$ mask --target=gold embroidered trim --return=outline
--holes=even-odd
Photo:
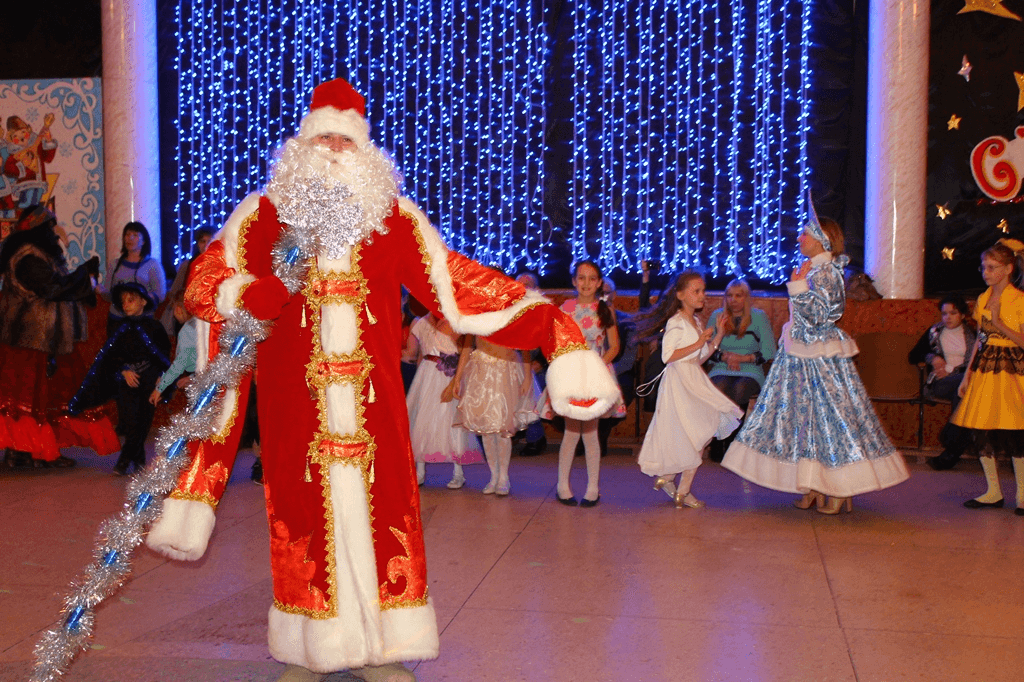
[[[244,293],[249,286],[254,283],[255,280],[244,283],[239,289],[238,294],[234,303],[234,309],[241,309],[244,307],[242,303],[242,298]]]
[[[237,239],[236,258],[239,271],[247,271],[246,246],[246,233],[251,223],[258,219],[259,209],[257,208],[254,212],[247,216],[242,222],[239,228]]]
[[[399,599],[389,600],[385,603],[381,604],[380,608],[382,611],[399,608],[412,608],[426,606],[428,603],[427,597],[429,593],[429,588],[427,588],[424,593],[424,597],[413,599]]]
[[[336,546],[329,467],[335,463],[362,468],[370,524],[374,520],[370,486],[372,482],[372,463],[375,446],[374,438],[365,430],[363,389],[374,366],[363,346],[362,327],[357,318],[356,343],[352,353],[341,355],[324,353],[321,339],[323,305],[351,304],[358,310],[363,307],[369,291],[368,284],[358,265],[360,246],[356,244],[351,253],[351,263],[348,274],[321,270],[314,258],[303,292],[311,311],[312,350],[306,373],[307,383],[316,393],[318,415],[320,426],[309,446],[307,454],[309,463],[318,465],[325,515],[328,592],[325,602],[329,608],[322,612],[275,604],[280,610],[319,619],[335,617],[337,613],[337,581]],[[331,432],[328,422],[327,387],[333,383],[351,384],[355,397],[355,433],[344,435]],[[365,455],[357,457],[339,457],[329,447],[331,443],[365,446]],[[358,373],[322,371],[337,363],[347,365],[348,370],[358,366]]]
[[[417,244],[418,249],[421,255],[421,260],[425,267],[425,273],[432,292],[436,300],[441,301],[431,276],[432,272],[432,259],[427,249],[419,224],[414,215],[406,211],[402,210],[401,215],[411,220],[413,227],[413,234]]]
[[[316,611],[311,609],[286,605],[279,601],[275,598],[273,605],[279,611],[290,614],[304,616],[316,620],[326,620],[336,617],[336,608],[332,605],[328,611]]]
[[[200,502],[207,504],[216,510],[219,502],[211,495],[207,493],[198,494],[179,491],[173,491],[168,497],[172,499]]]
[[[224,444],[235,423],[238,413],[239,401],[240,397],[239,392],[236,387],[234,401],[231,414],[225,426],[210,436],[210,442],[217,444]]]
[[[539,301],[532,303],[525,306],[519,311],[513,315],[513,317],[503,326],[508,326],[515,322],[527,312],[536,307],[547,305],[547,302],[543,301]]]
[[[549,363],[553,362],[557,358],[568,353],[581,350],[589,350],[589,346],[585,343],[574,343],[565,346],[554,351],[549,359]]]

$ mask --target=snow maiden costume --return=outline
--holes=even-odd
[[[318,86],[297,138],[288,141],[265,194],[245,198],[192,270],[185,303],[196,316],[215,325],[240,307],[274,323],[270,336],[257,348],[258,404],[275,599],[269,613],[269,648],[275,659],[319,673],[437,657],[439,644],[436,620],[428,593],[419,498],[400,368],[401,285],[460,333],[487,335],[496,342],[522,348],[540,347],[552,361],[548,382],[560,411],[588,419],[605,412],[617,396],[617,387],[600,360],[587,349],[576,325],[539,295],[448,249],[422,212],[400,194],[390,160],[369,141],[363,98],[341,78]],[[195,560],[203,555],[214,525],[214,511],[228,479],[234,454],[229,445],[244,420],[244,386],[227,395],[219,434],[194,448],[195,457],[147,538],[147,545],[173,558]],[[316,253],[298,291],[292,295],[272,270],[272,251],[286,226],[315,234]],[[345,135],[358,145],[355,150],[330,153],[312,141],[324,133]],[[360,168],[381,167],[387,172],[360,175]],[[335,174],[349,171],[352,179],[342,180]]]
[[[752,482],[771,489],[806,494],[815,491],[838,499],[897,485],[909,476],[904,461],[885,433],[867,395],[852,359],[859,351],[853,339],[836,325],[846,308],[842,268],[846,257],[833,258],[829,243],[815,217],[807,230],[826,250],[810,259],[811,267],[805,279],[788,282],[791,320],[783,327],[780,350],[764,384],[755,407],[722,461],[723,466]]]

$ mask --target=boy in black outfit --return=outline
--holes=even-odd
[[[118,475],[126,475],[132,466],[137,472],[145,466],[145,441],[153,420],[155,407],[149,402],[149,397],[162,373],[169,367],[170,343],[166,332],[160,322],[147,315],[156,306],[143,285],[133,282],[118,284],[112,291],[112,298],[119,303],[125,317],[96,358],[79,390],[69,403],[69,412],[73,414],[100,405],[116,397],[119,428],[126,438],[113,472]]]

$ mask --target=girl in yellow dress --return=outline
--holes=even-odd
[[[979,455],[988,486],[985,494],[964,503],[967,508],[1003,507],[1004,503],[995,460],[997,454],[1009,456],[1012,460],[1017,486],[1015,515],[1024,516],[1024,293],[1013,284],[1020,281],[1024,259],[1024,243],[1013,239],[1002,239],[982,254],[982,276],[989,288],[978,298],[974,313],[979,329],[978,337],[965,375],[959,389],[962,400],[951,420],[954,424],[972,430],[974,451]]]

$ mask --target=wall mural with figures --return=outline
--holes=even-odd
[[[926,232],[926,291],[932,293],[983,288],[984,284],[978,272],[979,254],[1004,235],[1024,240],[1024,196],[1021,192],[1024,164],[1024,0],[936,0],[932,3],[927,225]]]
[[[53,210],[68,236],[66,250],[69,266],[73,268],[95,255],[105,258],[101,94],[100,80],[93,78],[74,79],[0,81],[0,222],[0,237],[6,237],[22,208],[38,203],[45,204]]]

